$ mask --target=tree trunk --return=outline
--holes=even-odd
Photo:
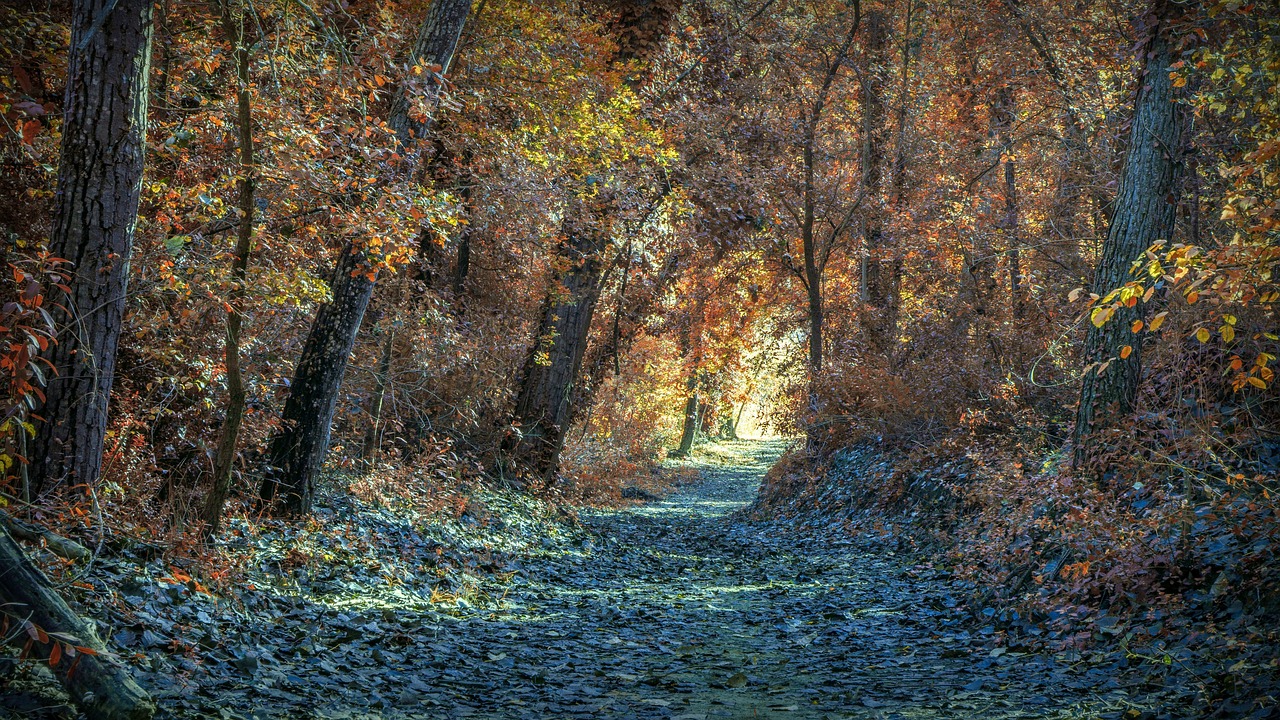
[[[435,123],[432,114],[437,106],[442,85],[441,80],[449,70],[471,8],[471,0],[432,0],[410,56],[411,64],[421,68],[421,74],[402,82],[393,98],[390,113],[389,125],[396,132],[402,146],[409,148],[417,141],[425,138]],[[411,90],[416,77],[422,77],[421,106],[415,103]]]
[[[693,308],[679,334],[679,346],[683,362],[687,365],[686,392],[686,401],[684,407],[681,440],[675,455],[679,457],[687,457],[691,452],[696,440],[701,411],[700,384],[703,363],[702,346],[702,327],[704,320],[704,298],[700,294],[695,298]]]
[[[893,345],[893,293],[892,261],[886,255],[884,244],[884,216],[882,203],[885,123],[884,84],[882,73],[886,64],[887,22],[883,11],[873,10],[866,14],[865,44],[867,65],[862,86],[862,167],[867,209],[864,215],[863,300],[868,305],[867,334],[871,346],[880,354],[889,354]]]
[[[240,150],[238,231],[232,267],[232,284],[226,300],[227,308],[224,351],[228,394],[227,406],[215,456],[213,472],[213,485],[202,511],[205,538],[212,537],[218,531],[226,498],[230,490],[239,434],[246,408],[246,395],[240,363],[240,340],[243,321],[242,307],[249,257],[251,251],[254,216],[255,169],[250,82],[250,48],[245,35],[244,18],[233,18],[228,0],[222,0],[221,9],[224,30],[234,47],[237,84],[237,124]]]
[[[270,444],[270,468],[259,493],[264,504],[289,515],[309,512],[314,486],[328,448],[331,427],[342,377],[375,285],[365,251],[352,242],[343,251],[336,268],[332,289],[332,301],[320,309],[309,334],[291,384],[290,395],[282,415],[282,427]],[[424,92],[427,106],[435,106],[441,87],[440,79],[451,63],[470,7],[470,0],[432,0],[411,57],[428,76]],[[411,147],[433,126],[430,118],[416,115],[405,83],[393,100],[389,123],[405,147]]]
[[[599,293],[603,267],[600,255],[608,241],[608,232],[602,227],[584,228],[566,220],[559,254],[569,265],[569,270],[554,279],[543,309],[535,341],[525,362],[513,419],[520,429],[520,436],[507,444],[508,453],[522,473],[549,486],[554,480],[570,418],[573,392],[580,370]]]
[[[0,624],[7,625],[7,632],[0,631],[0,637],[11,638],[12,645],[21,648],[30,641],[32,655],[45,661],[66,689],[73,701],[89,720],[147,720],[154,715],[155,705],[98,637],[91,623],[78,617],[53,589],[46,578],[30,561],[5,529],[0,527],[0,595]],[[76,638],[72,640],[51,637],[51,633],[65,634]],[[59,657],[48,663],[55,651]]]
[[[349,243],[343,250],[332,281],[332,300],[319,309],[295,371],[281,419],[283,425],[272,440],[269,452],[269,466],[259,494],[263,504],[282,514],[302,514],[310,511],[315,484],[328,449],[332,421],[336,408],[341,381],[374,286],[366,255]]]
[[[122,326],[131,251],[144,166],[152,6],[151,0],[82,0],[72,4],[71,37],[57,197],[49,247],[51,255],[71,261],[74,274],[69,283],[69,294],[53,290],[47,305],[59,330],[58,341],[43,355],[57,372],[46,385],[44,406],[36,413],[44,418],[29,450],[34,494],[60,483],[93,485],[97,482],[101,467],[117,343]]]
[[[830,91],[846,58],[861,22],[860,4],[854,3],[854,18],[847,35],[825,71],[822,84],[805,118],[802,153],[803,159],[802,217],[800,227],[804,265],[804,282],[807,291],[809,336],[809,383],[808,394],[809,418],[808,445],[811,450],[816,448],[818,441],[816,432],[819,410],[818,383],[823,363],[823,334],[824,314],[822,288],[825,259],[819,260],[815,233],[816,211],[815,156],[818,128],[827,105]],[[833,245],[837,238],[834,230],[830,240]]]
[[[547,297],[532,348],[522,368],[513,420],[521,432],[503,445],[507,455],[525,479],[539,479],[547,486],[553,483],[559,466],[559,458],[573,410],[574,391],[580,373],[604,271],[602,254],[611,242],[612,203],[598,196],[593,201],[597,206],[588,210],[582,202],[568,209],[562,229],[564,235],[558,255],[568,262],[569,270],[557,279],[564,289],[553,287]],[[611,65],[638,60],[639,72],[630,73],[624,81],[633,90],[638,90],[648,76],[645,69],[664,41],[671,22],[681,7],[681,0],[622,0],[611,4],[615,14],[609,30],[619,45],[610,61]]]
[[[384,318],[382,346],[375,377],[375,385],[369,406],[369,422],[361,449],[361,457],[366,461],[372,461],[380,449],[383,438],[383,418],[386,395],[389,386],[393,364],[396,335],[396,326],[392,318]],[[406,307],[409,299],[409,275],[401,275],[399,291],[400,295],[398,306],[402,308]]]
[[[1068,238],[1073,238],[1074,214],[1080,203],[1081,190],[1087,190],[1087,195],[1103,213],[1110,205],[1099,183],[1086,180],[1083,186],[1077,185],[1072,161],[1086,162],[1092,155],[1086,135],[1084,123],[1074,104],[1075,98],[1067,78],[1050,47],[1047,33],[1027,12],[1020,0],[1004,0],[1029,43],[1037,53],[1050,79],[1062,97],[1063,114],[1065,130],[1063,137],[1064,163],[1055,199],[1055,215],[1065,223],[1057,229]],[[1078,248],[1071,245],[1069,254],[1078,263]],[[1105,218],[1101,230],[1106,231]]]
[[[1167,27],[1178,8],[1167,0],[1157,0],[1151,13],[1151,34],[1143,49],[1144,62],[1126,156],[1114,211],[1092,288],[1103,297],[1129,280],[1131,264],[1158,239],[1169,239],[1174,229],[1177,185],[1180,163],[1182,115],[1174,98],[1168,71],[1173,53]],[[1132,411],[1141,376],[1141,339],[1131,326],[1144,315],[1141,301],[1132,308],[1122,307],[1100,328],[1090,323],[1083,360],[1090,369],[1084,373],[1074,435],[1074,462],[1078,467],[1088,458],[1089,435],[1101,426],[1112,424]],[[1105,372],[1098,373],[1095,364],[1111,361]],[[1132,348],[1127,358],[1119,357],[1125,347]]]
[[[1021,319],[1025,313],[1025,303],[1022,286],[1020,253],[1019,218],[1015,162],[1012,152],[1013,144],[1012,130],[1015,113],[1013,89],[1006,85],[998,89],[993,110],[997,139],[1003,164],[1004,204],[1001,225],[1004,232],[1009,277],[1011,314],[1014,319]]]
[[[382,348],[376,372],[374,390],[370,400],[368,425],[361,449],[361,458],[367,462],[374,460],[380,448],[382,440],[382,418],[394,355],[395,328],[385,328]]]
[[[678,448],[674,455],[678,457],[689,457],[695,442],[698,425],[700,404],[696,376],[691,376],[687,382],[688,395],[684,408],[682,432],[680,443]]]

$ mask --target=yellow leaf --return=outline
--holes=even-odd
[[[1101,328],[1110,318],[1114,311],[1112,307],[1103,307],[1101,308],[1095,308],[1091,314],[1091,321],[1095,327]]]
[[[1144,326],[1144,322],[1141,320],[1137,320],[1132,324],[1131,329],[1131,333],[1137,333],[1141,331]]]
[[[1209,330],[1205,328],[1201,328],[1196,332],[1195,337],[1202,343],[1206,343],[1210,340],[1211,335]]]
[[[1166,312],[1161,312],[1154,317],[1149,326],[1148,331],[1151,332],[1156,332],[1162,325],[1168,313]]]
[[[1222,337],[1225,342],[1232,342],[1234,338],[1235,332],[1234,328],[1230,325],[1222,325],[1219,330]]]
[[[1266,389],[1267,385],[1265,381],[1258,377],[1254,376],[1250,376],[1247,381],[1251,385],[1257,388],[1262,389]]]
[[[1132,346],[1126,345],[1121,349],[1120,354],[1120,359],[1127,359],[1131,355],[1133,350]]]

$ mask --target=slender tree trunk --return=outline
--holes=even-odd
[[[353,241],[344,249],[335,271],[331,302],[321,308],[307,338],[282,416],[282,427],[272,441],[269,456],[271,466],[259,491],[263,504],[290,515],[309,512],[315,482],[327,452],[332,421],[345,368],[374,289],[376,277],[368,268],[370,263],[362,247]],[[410,58],[422,71],[425,105],[432,109],[438,100],[442,78],[451,63],[470,8],[470,0],[433,0]],[[389,123],[405,147],[413,149],[432,127],[432,120],[419,114],[410,94],[410,81],[404,82],[393,100]]]
[[[36,657],[44,659],[79,708],[89,720],[148,720],[155,713],[155,706],[146,692],[134,682],[129,672],[107,649],[94,630],[94,626],[74,613],[53,589],[47,579],[28,559],[6,529],[0,525],[0,623],[0,636],[20,648],[29,640],[32,631],[44,641],[32,640],[32,649]],[[67,643],[58,643],[58,658],[48,662],[54,651],[56,638],[49,637],[48,633],[61,633],[77,639],[69,645],[88,648],[96,653],[67,652]],[[38,630],[23,630],[26,623],[32,623]]]
[[[679,446],[675,454],[679,457],[688,457],[695,443],[700,419],[701,405],[700,389],[701,383],[703,359],[702,349],[703,345],[702,330],[704,319],[704,298],[700,295],[694,299],[694,306],[679,334],[679,343],[682,360],[687,366],[686,391],[681,438]]]
[[[911,103],[910,70],[912,55],[913,22],[915,15],[915,0],[907,0],[904,16],[904,26],[901,45],[899,94],[895,125],[894,156],[888,203],[890,216],[895,218],[903,211],[907,190],[907,161],[906,142],[908,111]],[[880,271],[889,273],[887,279],[882,279],[887,290],[887,302],[884,311],[885,318],[884,322],[889,340],[887,350],[891,366],[895,363],[901,300],[901,282],[903,270],[903,259],[897,238],[890,235],[886,244],[889,257],[888,266]],[[898,227],[902,226],[902,221],[898,219]]]
[[[368,463],[375,458],[380,448],[382,439],[382,419],[394,354],[395,328],[385,328],[383,343],[375,376],[375,387],[370,401],[369,414],[369,422],[361,449],[361,458]]]
[[[607,226],[582,227],[566,219],[558,255],[570,266],[563,274],[553,279],[539,322],[537,337],[524,364],[513,420],[521,434],[507,443],[508,454],[520,472],[549,486],[554,481],[572,410],[572,399],[584,356],[592,320],[599,297],[603,266],[600,256],[610,236]],[[567,213],[571,218],[580,213],[576,208]]]
[[[691,375],[686,384],[688,395],[684,406],[682,432],[680,443],[678,448],[674,455],[678,457],[689,457],[695,442],[698,425],[700,404],[697,379],[696,375]]]
[[[809,380],[808,397],[810,430],[807,439],[810,450],[816,449],[818,442],[816,427],[819,411],[818,382],[823,367],[823,334],[824,316],[822,283],[825,261],[820,261],[815,233],[816,211],[816,191],[815,170],[818,129],[827,106],[830,91],[846,58],[862,20],[860,3],[854,2],[854,20],[845,38],[825,72],[821,86],[805,118],[802,153],[804,169],[802,194],[803,212],[800,229],[804,262],[804,276],[807,293],[809,334],[808,349]]]
[[[463,210],[467,221],[463,226],[458,242],[455,264],[453,269],[452,286],[455,302],[464,295],[471,262],[471,254],[472,226],[470,221],[475,218],[475,188],[477,180],[472,171],[473,152],[469,148],[463,152],[462,161],[463,165],[461,176],[456,184],[462,201]]]
[[[224,31],[233,45],[237,82],[237,124],[240,155],[238,210],[240,215],[232,269],[232,285],[228,294],[224,352],[228,394],[226,410],[214,462],[213,485],[202,510],[205,538],[212,537],[218,531],[226,498],[230,490],[239,434],[246,407],[246,395],[240,362],[240,340],[243,322],[242,308],[249,257],[252,247],[254,214],[255,170],[250,69],[251,53],[245,34],[244,17],[234,19],[228,0],[223,0],[221,8]]]
[[[369,407],[369,423],[361,450],[361,458],[367,461],[374,459],[380,449],[383,437],[383,418],[386,395],[389,386],[393,364],[396,335],[396,327],[391,318],[384,318],[383,341],[377,369],[375,373],[375,385]],[[399,288],[400,296],[398,305],[402,308],[407,305],[409,297],[409,276],[405,274],[400,278]]]
[[[1019,209],[1017,191],[1012,129],[1015,113],[1013,89],[1006,85],[998,90],[993,110],[994,122],[1003,165],[1004,204],[1001,225],[1004,232],[1009,278],[1011,315],[1015,319],[1021,319],[1025,313],[1025,301],[1022,288],[1019,225]]]
[[[867,209],[864,215],[864,264],[862,285],[865,289],[863,299],[868,305],[867,333],[871,346],[882,354],[890,353],[893,343],[890,334],[893,295],[892,291],[891,260],[885,256],[884,240],[883,181],[885,115],[883,70],[886,64],[887,22],[882,10],[870,10],[866,16],[865,44],[867,68],[863,74],[862,95],[862,167]]]
[[[269,466],[259,493],[263,504],[283,514],[309,513],[315,485],[329,445],[331,427],[338,400],[338,390],[374,285],[365,255],[349,243],[342,251],[332,281],[332,300],[319,309],[295,371],[281,419],[282,427],[273,438],[269,450]]]
[[[1063,140],[1064,166],[1055,201],[1056,216],[1068,224],[1059,230],[1069,238],[1073,235],[1072,219],[1083,189],[1101,212],[1102,231],[1107,232],[1105,218],[1110,202],[1098,183],[1087,180],[1083,186],[1077,184],[1072,162],[1087,162],[1091,155],[1083,120],[1075,106],[1075,94],[1050,45],[1046,32],[1027,12],[1021,0],[1004,0],[1005,4],[1041,61],[1052,83],[1062,97],[1064,132]],[[1072,247],[1072,254],[1078,256],[1078,248]]]
[[[973,310],[966,321],[971,341],[985,347],[991,343],[994,299],[998,285],[993,268],[994,258],[985,223],[979,222],[972,234],[972,246],[967,261],[966,273],[970,281],[972,298],[963,304]],[[993,121],[983,130],[980,121],[981,90],[977,85],[978,59],[969,45],[967,38],[960,38],[957,51],[960,56],[961,108],[959,112],[961,123],[959,131],[962,146],[970,148],[974,165],[984,164],[991,149],[990,138],[993,133]],[[990,360],[986,351],[978,350],[985,364]],[[965,191],[973,189],[972,182]]]
[[[54,290],[48,304],[58,330],[58,341],[43,355],[56,371],[45,389],[45,401],[37,414],[44,418],[29,449],[33,495],[60,483],[95,485],[101,469],[110,393],[114,376],[116,349],[124,314],[129,265],[144,166],[152,7],[152,0],[82,0],[72,4],[71,38],[57,194],[49,251],[73,264],[68,294]]]
[[[1152,5],[1150,37],[1143,47],[1144,64],[1115,209],[1094,280],[1093,290],[1103,296],[1129,280],[1131,264],[1158,239],[1170,239],[1174,229],[1183,119],[1173,94],[1169,73],[1173,52],[1167,25],[1180,9],[1168,0],[1158,0]],[[1083,377],[1074,436],[1074,461],[1079,467],[1088,457],[1090,435],[1102,426],[1112,424],[1132,411],[1141,375],[1141,339],[1131,326],[1143,317],[1143,302],[1131,308],[1122,306],[1102,328],[1089,324],[1083,360],[1088,368]],[[1098,364],[1110,362],[1105,371],[1098,372]],[[1130,350],[1126,358],[1119,357],[1126,346]]]

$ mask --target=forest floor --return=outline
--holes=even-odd
[[[383,557],[383,570],[371,574],[364,565],[332,577],[317,573],[269,588],[245,584],[234,603],[192,588],[196,582],[171,576],[164,583],[122,570],[101,570],[124,587],[127,613],[108,614],[117,645],[130,649],[140,682],[158,696],[162,717],[198,718],[805,718],[1152,718],[1105,668],[1076,656],[1024,653],[993,645],[959,608],[964,596],[946,576],[869,538],[821,539],[789,532],[784,524],[750,522],[740,510],[754,500],[761,477],[784,448],[779,442],[713,444],[690,462],[702,476],[662,499],[629,508],[582,510],[577,522],[556,521],[565,530],[489,558],[488,570],[470,576],[471,587],[445,597],[439,587],[414,587],[412,577],[387,582],[395,556],[433,545],[406,534],[397,545],[370,548]],[[0,681],[0,716],[73,718],[57,699],[33,690],[35,678]]]

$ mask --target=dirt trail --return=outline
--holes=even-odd
[[[438,605],[426,580],[387,584],[385,577],[328,561],[315,569],[330,574],[277,590],[259,588],[232,601],[217,600],[180,586],[142,582],[127,565],[112,571],[134,609],[115,621],[115,642],[131,654],[138,679],[158,698],[164,718],[258,719],[623,718],[706,720],[732,718],[901,718],[960,719],[1138,717],[1109,669],[997,648],[955,609],[962,594],[944,574],[918,568],[867,538],[820,539],[791,532],[787,523],[755,524],[736,512],[754,500],[761,476],[784,449],[778,442],[712,444],[693,462],[703,479],[663,500],[624,510],[583,512],[581,529],[546,526],[530,545],[510,554],[461,603]],[[0,703],[0,717],[73,718],[64,703],[37,694]],[[375,547],[385,565],[393,554],[407,554],[424,540],[405,525],[390,524]],[[52,687],[48,682],[15,682],[0,692]]]
[[[947,586],[942,581],[911,578],[908,564],[888,551],[868,555],[865,546],[816,543],[734,515],[754,498],[760,478],[782,449],[777,443],[722,444],[720,462],[701,460],[704,481],[662,501],[631,510],[589,513],[583,520],[599,536],[575,553],[550,552],[527,562],[524,583],[509,592],[499,613],[449,629],[447,649],[435,664],[445,669],[466,668],[460,677],[447,671],[422,678],[445,717],[538,718],[561,717],[656,718],[1003,718],[1092,717],[1085,704],[1118,708],[1123,692],[1091,688],[1052,658],[987,650],[980,639],[957,627]]]

